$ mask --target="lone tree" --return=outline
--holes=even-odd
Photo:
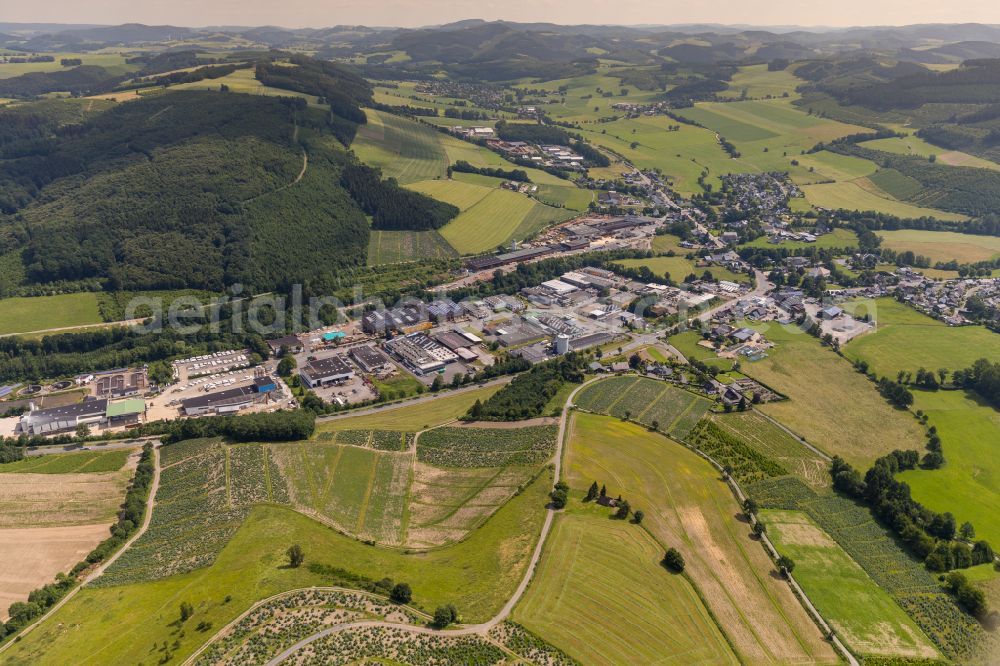
[[[186,622],[194,613],[194,607],[190,603],[185,601],[180,604],[180,618],[181,622]]]
[[[776,563],[783,576],[789,576],[793,571],[795,567],[795,563],[790,557],[784,556],[780,556]]]
[[[663,559],[663,564],[672,571],[679,573],[683,571],[685,567],[685,562],[683,557],[677,549],[671,547],[667,550]]]
[[[292,568],[297,568],[304,562],[304,552],[299,544],[293,544],[286,552],[289,562],[289,566]]]
[[[391,600],[400,604],[408,604],[412,599],[412,591],[409,585],[404,582],[400,582],[393,587],[390,596]]]
[[[596,481],[594,481],[589,488],[586,496],[584,501],[588,502],[593,500],[597,498],[599,491]]]
[[[556,488],[550,494],[551,503],[554,509],[562,509],[566,506],[568,499],[567,491]]]
[[[435,611],[433,617],[432,626],[438,629],[442,629],[453,623],[457,622],[459,618],[457,611],[453,605],[449,604],[448,605],[438,606]]]
[[[601,488],[600,489],[599,496],[603,498],[607,496],[606,486],[602,484]]]
[[[636,510],[633,515],[633,522],[636,524],[640,524],[644,518],[644,512],[641,510]]]

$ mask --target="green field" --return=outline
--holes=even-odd
[[[855,655],[884,655],[935,658],[937,652],[933,645],[886,591],[881,588],[820,528],[802,511],[765,510],[758,514],[767,527],[767,534],[779,553],[790,557],[796,563],[794,576],[816,607]]]
[[[574,211],[554,208],[535,202],[524,195],[507,190],[492,190],[477,203],[440,229],[440,235],[462,254],[471,254],[483,252],[505,245],[511,239],[523,240],[551,223],[571,217]],[[465,188],[480,187],[462,182]]]
[[[55,52],[53,53],[35,53],[31,55],[50,55],[54,57],[54,62],[36,63],[0,63],[0,79],[10,78],[32,72],[47,72],[68,71],[71,67],[63,67],[59,61],[64,58],[78,58],[82,60],[82,64],[103,67],[114,73],[125,73],[136,70],[138,65],[127,65],[125,55],[115,52],[86,52],[82,53],[68,52]]]
[[[1000,238],[992,236],[985,236],[939,231],[907,230],[881,231],[877,233],[882,240],[882,247],[899,252],[911,251],[915,254],[925,256],[933,262],[948,262],[954,260],[960,263],[972,263],[990,260],[1000,256]]]
[[[799,78],[789,69],[778,71],[768,71],[768,64],[760,64],[741,67],[737,73],[729,80],[729,89],[720,93],[718,97],[733,99],[744,97],[748,98],[779,97],[786,93],[792,98],[798,97],[795,88],[805,82]]]
[[[346,537],[290,509],[271,506],[256,506],[211,566],[157,581],[83,590],[50,619],[2,655],[7,664],[65,664],[150,663],[150,658],[166,641],[175,664],[181,661],[256,601],[285,590],[338,583],[328,575],[314,572],[309,565],[341,567],[376,580],[386,576],[411,583],[414,606],[433,610],[438,604],[454,603],[467,622],[487,620],[510,597],[522,576],[545,515],[543,509],[550,480],[543,475],[464,542],[424,554],[413,555],[372,547]],[[305,565],[299,568],[287,568],[286,549],[297,542],[305,553]],[[186,601],[196,608],[192,623],[184,628],[177,623],[179,603]],[[194,623],[210,623],[211,631],[194,631]]]
[[[858,144],[863,147],[896,154],[926,157],[935,155],[939,163],[954,166],[962,166],[1000,170],[1000,164],[974,156],[970,154],[933,145],[914,135],[903,137],[896,137],[869,141]]]
[[[719,266],[713,266],[697,267],[694,261],[681,256],[661,256],[645,259],[629,259],[618,262],[628,268],[637,268],[643,266],[647,267],[657,276],[665,278],[669,275],[670,279],[676,282],[682,282],[689,274],[694,274],[700,278],[707,269],[715,279],[739,282],[748,282],[751,276],[745,274],[738,274]]]
[[[458,253],[435,231],[387,231],[373,230],[370,236],[368,254],[368,264],[373,266],[425,259],[445,259],[456,257]]]
[[[448,162],[439,142],[438,133],[430,127],[387,113],[365,109],[369,121],[359,129],[357,136],[351,147],[361,160],[370,165],[381,168],[385,177],[394,177],[402,184],[441,177],[445,174]]]
[[[873,302],[865,301],[856,306],[876,320],[878,325],[875,331],[855,339],[844,347],[844,353],[850,360],[863,359],[869,363],[870,370],[881,376],[895,377],[899,371],[915,372],[922,367],[935,373],[940,369],[955,370],[969,367],[979,358],[1000,358],[1000,336],[981,326],[951,327],[891,298],[880,298]]]
[[[27,297],[17,297],[0,299],[0,335],[35,331],[44,329],[70,327],[99,323],[103,321],[99,313],[97,294],[89,292],[49,296]]]
[[[602,416],[580,413],[574,415],[564,462],[565,477],[571,489],[569,508],[573,513],[598,510],[604,523],[617,524],[606,516],[610,509],[592,509],[581,501],[591,481],[606,485],[609,495],[626,497],[633,508],[645,511],[643,525],[663,547],[678,547],[686,561],[685,575],[691,577],[742,663],[835,663],[836,657],[783,581],[771,575],[773,567],[762,547],[750,537],[748,526],[740,519],[736,500],[711,466],[694,452],[638,425]],[[623,584],[617,588],[636,596],[640,592]],[[601,585],[605,576],[590,576],[594,585]],[[685,656],[662,655],[685,664]],[[619,618],[602,620],[617,623]],[[643,587],[652,584],[648,577]]]
[[[757,362],[743,364],[741,371],[787,396],[791,399],[760,406],[761,411],[775,418],[829,455],[838,454],[859,468],[867,469],[875,459],[895,449],[922,449],[924,441],[923,430],[909,413],[892,408],[878,393],[874,385],[852,367],[851,363],[820,344],[819,340],[793,327],[784,327],[773,323],[762,327],[767,339],[777,344],[769,353],[769,357]]]
[[[471,183],[455,179],[457,180],[434,180],[422,181],[411,184],[409,188],[443,201],[453,204],[462,211],[466,211],[484,199],[495,189],[495,185],[491,186]]]
[[[724,370],[730,370],[733,366],[732,360],[718,357],[715,351],[698,344],[703,338],[699,332],[691,330],[674,335],[669,338],[669,343],[675,347],[686,358],[690,360],[698,360],[708,365],[714,366]]]
[[[962,391],[915,392],[914,409],[921,409],[929,416],[929,424],[936,426],[941,441],[946,464],[938,470],[916,470],[905,472],[898,477],[909,484],[914,498],[935,511],[951,511],[959,522],[971,521],[976,528],[978,538],[984,538],[993,543],[1000,543],[1000,438],[996,437],[1000,429],[1000,411]]]
[[[867,211],[872,210],[902,217],[914,218],[928,216],[943,220],[961,221],[967,218],[964,216],[917,206],[893,199],[870,182],[864,182],[866,178],[855,181],[806,185],[801,188],[811,203],[815,206],[833,210],[840,209]]]
[[[491,386],[467,391],[453,395],[445,395],[417,404],[380,409],[371,414],[346,418],[341,418],[317,422],[316,437],[321,437],[324,432],[369,428],[408,431],[417,431],[450,422],[465,414],[477,399],[484,401],[501,387]]]
[[[71,473],[85,473],[112,472],[121,469],[125,464],[130,452],[126,450],[115,450],[111,451],[88,451],[75,453],[53,454],[25,458],[19,461],[0,465],[0,473],[64,474]]]
[[[530,590],[515,610],[514,619],[580,661],[589,664],[735,664],[740,663],[687,579],[670,573],[661,566],[662,548],[645,530],[622,521],[611,521],[594,511],[581,511],[558,516]]]
[[[589,385],[577,395],[576,405],[585,410],[599,414],[606,414],[627,420],[632,420],[679,439],[685,438],[710,407],[709,400],[690,392],[675,387],[665,382],[632,375],[610,378]]]

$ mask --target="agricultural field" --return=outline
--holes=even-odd
[[[779,553],[790,557],[796,564],[794,575],[813,603],[853,653],[863,655],[877,655],[934,658],[939,654],[931,642],[889,594],[875,583],[839,546],[802,511],[764,510],[758,515],[767,527],[767,535]]]
[[[455,468],[504,467],[510,465],[533,465],[543,463],[551,457],[555,447],[557,426],[542,425],[517,428],[480,428],[442,427],[422,433],[417,444],[417,457],[420,462],[438,467]]]
[[[46,329],[98,324],[103,321],[99,311],[97,295],[91,292],[32,297],[16,297],[0,299],[0,335],[29,332]]]
[[[658,254],[666,254],[671,251],[682,256],[692,252],[691,250],[684,248],[678,244],[682,241],[679,237],[669,234],[659,234],[653,237],[651,244],[651,249]]]
[[[54,474],[116,472],[124,467],[130,454],[129,449],[106,451],[88,451],[75,453],[57,454],[50,454],[32,457],[27,457],[12,463],[0,464],[0,474],[11,473]]]
[[[446,602],[455,604],[465,622],[478,622],[492,616],[512,594],[521,579],[541,527],[550,479],[545,474],[497,512],[493,517],[461,543],[415,555],[372,547],[342,535],[291,509],[269,505],[256,506],[210,566],[155,581],[108,587],[88,587],[59,610],[52,618],[4,653],[7,664],[69,663],[84,664],[144,662],[166,643],[172,657],[178,664],[211,637],[212,632],[228,624],[258,600],[286,590],[342,583],[334,572],[340,567],[375,581],[386,577],[410,583],[414,594],[413,605],[426,611]],[[177,622],[179,602],[186,601],[196,609],[192,622],[205,622],[213,631],[196,631]],[[300,544],[306,556],[304,567],[287,568],[286,549],[293,543]]]
[[[376,266],[425,259],[449,259],[457,256],[457,252],[435,231],[395,231],[373,230],[370,235],[368,253],[368,265]]]
[[[992,260],[1000,255],[1000,238],[951,232],[913,230],[877,231],[882,241],[882,247],[899,252],[911,251],[915,254],[925,256],[933,262],[948,262],[954,260],[961,264]]]
[[[690,273],[700,277],[708,270],[716,280],[727,280],[737,282],[746,282],[750,281],[750,276],[743,273],[735,273],[725,268],[718,266],[711,266],[697,267],[694,261],[682,256],[659,256],[645,259],[628,259],[618,262],[628,268],[638,268],[644,266],[648,268],[659,277],[668,277],[676,282],[682,282]]]
[[[735,99],[743,98],[756,99],[768,97],[782,97],[785,93],[791,98],[798,97],[795,88],[805,82],[788,69],[777,71],[769,71],[766,64],[742,66],[729,82],[729,89],[718,94],[720,98]]]
[[[346,430],[381,429],[405,431],[417,431],[454,421],[466,413],[476,400],[484,401],[499,389],[500,384],[437,397],[428,402],[379,409],[371,414],[316,422],[316,438],[323,438],[325,433]]]
[[[50,55],[54,57],[54,62],[26,63],[0,63],[0,79],[10,78],[33,72],[51,72],[64,71],[71,68],[61,66],[60,60],[64,58],[78,58],[82,60],[82,64],[103,67],[118,73],[124,73],[135,70],[137,66],[127,64],[125,55],[117,52],[107,52],[95,51],[82,53],[65,52],[47,53],[38,53],[32,55]]]
[[[1000,170],[1000,164],[959,151],[933,145],[914,135],[903,137],[897,137],[868,141],[858,144],[862,147],[895,154],[928,157],[935,154],[937,162],[951,166],[961,166]]]
[[[851,500],[828,491],[817,493],[792,476],[751,484],[746,491],[759,502],[761,508],[803,512],[847,553],[882,590],[886,591],[945,656],[960,663],[968,663],[985,644],[986,634],[980,624],[959,608],[953,598],[941,589],[936,578],[919,562],[902,550],[891,533],[876,522],[867,508]],[[915,640],[910,631],[903,631],[907,635],[895,638],[897,644],[912,644]]]
[[[264,85],[256,79],[255,70],[253,67],[245,69],[239,69],[223,77],[215,79],[178,84],[170,86],[170,90],[218,90],[221,85],[229,86],[230,92],[257,95],[266,95],[286,97],[296,97],[305,99],[309,105],[320,106],[316,96]],[[157,94],[157,89],[148,92],[140,91],[139,95]]]
[[[832,210],[841,209],[881,212],[901,217],[915,218],[927,216],[943,220],[960,221],[967,219],[965,216],[918,206],[900,201],[893,198],[866,178],[860,178],[852,181],[804,185],[800,186],[807,198],[814,206]]]
[[[106,526],[113,522],[125,493],[131,472],[127,469],[73,473],[57,470],[60,464],[66,469],[78,466],[79,460],[70,464],[49,462],[47,471],[36,472],[24,469],[0,472],[0,528],[65,526],[102,524]]]
[[[277,466],[287,480],[292,504],[307,513],[336,526],[342,532],[379,543],[394,546],[402,542],[403,519],[413,463],[412,454],[389,453],[359,446],[352,441],[340,445],[321,442],[306,442],[272,445],[271,451]],[[369,444],[372,433],[360,431],[338,432],[338,439],[352,432],[364,432],[364,447]],[[397,432],[396,446],[399,451],[401,440]]]
[[[610,521],[595,511],[579,510],[558,516],[529,592],[514,611],[514,619],[583,663],[594,664],[738,664],[738,660],[686,577],[672,574],[659,564],[664,549],[645,530],[624,521]]]
[[[504,245],[511,239],[523,240],[552,223],[570,218],[575,213],[571,210],[555,208],[539,203],[521,194],[506,190],[495,189],[489,191],[487,195],[440,229],[440,235],[462,254],[480,253]],[[478,187],[465,183],[465,187]]]
[[[686,561],[685,575],[691,578],[740,660],[746,663],[836,663],[837,658],[784,582],[771,574],[774,567],[760,544],[753,540],[733,495],[712,466],[694,452],[640,426],[597,415],[578,413],[573,416],[565,459],[566,480],[570,487],[570,512],[601,511],[601,524],[617,524],[608,519],[607,509],[591,509],[580,501],[593,481],[607,486],[608,495],[626,497],[633,508],[645,512],[643,524],[663,550],[669,545],[680,550]],[[624,584],[617,587],[639,595],[639,590]],[[627,523],[622,529],[634,530],[638,527]],[[674,660],[685,663],[683,654]],[[569,648],[550,638],[558,647]],[[599,582],[603,577],[588,577]],[[640,589],[649,585],[649,577]]]
[[[872,383],[854,369],[850,362],[821,346],[820,341],[794,328],[769,324],[764,331],[766,337],[776,345],[763,360],[743,364],[741,371],[791,399],[758,406],[762,412],[776,419],[828,455],[840,455],[860,469],[867,469],[876,458],[896,449],[922,449],[925,439],[923,430],[909,412],[894,409],[880,396]]]
[[[719,426],[713,419],[703,419],[691,432],[688,439],[690,444],[709,456],[725,469],[730,469],[732,477],[740,484],[745,484],[785,475],[789,472],[782,466],[750,444],[741,436]]]
[[[393,177],[403,184],[442,177],[448,165],[447,159],[439,144],[437,131],[429,127],[388,113],[366,109],[367,123],[359,128],[357,136],[351,147],[361,160],[370,165],[381,168],[384,177]]]
[[[708,365],[714,366],[726,371],[732,369],[732,360],[718,357],[713,349],[707,348],[698,344],[703,338],[699,331],[689,330],[669,337],[669,343],[688,359],[698,360]]]
[[[914,391],[915,402],[913,408],[922,410],[928,417],[928,423],[936,427],[940,438],[946,463],[942,468],[935,470],[918,469],[902,473],[898,478],[910,484],[913,498],[938,512],[951,511],[959,522],[971,521],[975,526],[978,538],[986,539],[992,543],[1000,543],[1000,455],[997,434],[1000,430],[1000,412],[974,396],[961,391]]]
[[[161,481],[156,497],[156,506],[148,530],[93,584],[104,587],[159,579],[210,565],[238,529],[254,504],[262,502],[288,502],[288,489],[264,445],[254,444],[228,446],[215,439],[208,440],[194,439],[166,446],[161,451]]]
[[[723,431],[738,438],[741,442],[780,466],[789,473],[794,475],[814,489],[828,488],[831,484],[828,463],[799,442],[792,436],[755,411],[748,411],[725,414],[713,414],[706,418]]]
[[[613,378],[589,385],[577,395],[576,404],[582,409],[601,414],[606,414],[627,420],[633,420],[679,439],[685,439],[711,405],[709,400],[661,381],[635,376]]]
[[[862,301],[857,307],[877,321],[876,330],[853,340],[843,348],[845,356],[853,361],[862,359],[868,362],[870,369],[879,376],[895,377],[899,371],[915,372],[922,367],[936,373],[939,369],[955,370],[970,367],[978,358],[1000,358],[1000,336],[981,326],[951,327],[891,298],[881,298],[874,301]]]

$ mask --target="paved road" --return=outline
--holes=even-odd
[[[344,630],[361,628],[382,627],[402,629],[413,633],[451,636],[480,635],[486,634],[507,618],[525,593],[533,577],[557,511],[549,507],[536,545],[524,575],[516,590],[497,614],[489,620],[483,623],[463,626],[445,631],[430,629],[426,627],[387,622],[372,621],[345,623],[332,626],[303,639],[288,648],[267,662],[267,666],[274,666],[293,656],[297,652],[311,643]],[[569,412],[574,399],[578,392],[588,385],[600,379],[596,377],[580,385],[570,394],[564,404],[560,419],[556,450],[554,456],[554,480],[559,481],[561,474],[562,456],[565,444]]]
[[[50,617],[75,596],[83,587],[103,574],[105,570],[121,557],[133,543],[145,533],[149,526],[153,513],[156,495],[160,481],[159,446],[154,446],[153,453],[154,475],[150,486],[143,523],[135,533],[125,543],[121,548],[84,578],[77,586],[72,589],[43,615],[22,630],[17,639],[18,640],[25,636]],[[1,653],[17,641],[10,641],[0,647]]]

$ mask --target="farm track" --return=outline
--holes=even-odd
[[[154,475],[149,489],[143,521],[139,529],[114,554],[85,577],[78,585],[73,588],[44,614],[22,630],[18,636],[19,640],[53,615],[75,596],[85,586],[99,577],[126,552],[128,548],[144,534],[150,525],[155,504],[155,499],[160,483],[159,444],[153,447]],[[12,640],[0,646],[0,654],[18,641]]]

